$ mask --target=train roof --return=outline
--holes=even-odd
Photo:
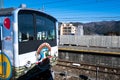
[[[40,13],[50,17],[54,19],[56,22],[57,20],[57,19],[50,15],[39,10],[32,9],[28,8],[1,8],[0,11],[0,16],[4,16],[11,15],[13,12],[14,11],[18,9],[21,10],[29,10],[30,11],[31,10],[36,12],[40,12]]]
[[[11,15],[12,13],[15,9],[16,8],[1,8],[0,11],[0,16],[2,16]]]

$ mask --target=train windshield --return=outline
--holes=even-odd
[[[39,47],[37,46],[44,42],[46,42],[53,46],[57,45],[56,44],[52,44],[56,42],[56,34],[55,36],[56,32],[56,20],[50,16],[45,14],[41,12],[29,10],[21,10],[20,12],[19,10],[18,17],[18,36],[19,44],[20,46],[19,46],[21,50],[19,50],[20,52],[21,53],[34,51],[36,47]],[[26,50],[24,50],[25,48],[23,49],[23,51],[21,47],[29,46],[32,45],[37,45]]]

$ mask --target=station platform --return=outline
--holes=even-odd
[[[120,48],[110,48],[96,47],[90,47],[84,46],[86,47],[80,46],[76,46],[66,45],[68,46],[64,45],[60,45],[58,49],[64,51],[69,51],[82,52],[91,53],[104,54],[118,55],[120,55]]]

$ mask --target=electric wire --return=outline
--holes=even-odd
[[[45,12],[50,13],[50,14],[55,16],[58,18],[56,19],[63,20],[80,20],[78,19],[86,20],[91,19],[89,20],[94,19],[104,19],[115,20],[113,19],[119,20],[120,18],[119,14],[118,16],[110,16],[96,17],[93,16],[89,17],[90,16],[86,17],[83,17],[75,15],[76,12],[81,10],[81,9],[77,7],[80,5],[84,6],[86,5],[90,5],[89,7],[91,7],[91,11],[92,13],[92,8],[93,8],[95,7],[91,5],[98,5],[99,5],[105,2],[108,3],[111,1],[112,2],[116,1],[116,2],[120,0],[94,0],[80,1],[80,3],[77,2],[77,0],[74,1],[75,0],[54,0],[56,1],[52,1],[42,2],[37,4],[33,4],[30,0],[29,5],[29,6],[36,7],[40,4],[41,6],[44,5]],[[111,9],[118,10],[118,12],[120,7],[118,7],[118,5],[120,5],[120,3],[115,3],[117,4],[111,4],[103,6],[97,6],[98,10],[101,9],[107,8],[105,9],[109,9],[113,10]],[[73,11],[68,9],[64,9],[64,7],[70,7],[72,8],[73,6],[74,13]],[[63,15],[63,13],[67,15],[68,14],[72,16],[66,17],[68,16],[61,17],[59,17]],[[68,4],[66,3],[70,3],[68,2],[72,1],[74,2],[70,4]],[[63,6],[63,10],[59,11],[60,7],[61,9]],[[88,8],[83,7],[83,9],[87,10]],[[55,4],[60,3],[59,5],[57,5]],[[60,5],[60,4],[63,4],[64,2],[64,5]],[[117,8],[116,6],[115,6],[113,5],[117,5]],[[80,15],[82,15],[81,13]],[[50,9],[47,9],[48,8]],[[57,9],[59,10],[56,10]],[[59,13],[61,14],[58,14]]]

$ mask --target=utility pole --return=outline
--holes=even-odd
[[[4,6],[4,0],[0,0],[0,8],[3,8]]]
[[[44,5],[42,5],[42,10],[44,13]]]

